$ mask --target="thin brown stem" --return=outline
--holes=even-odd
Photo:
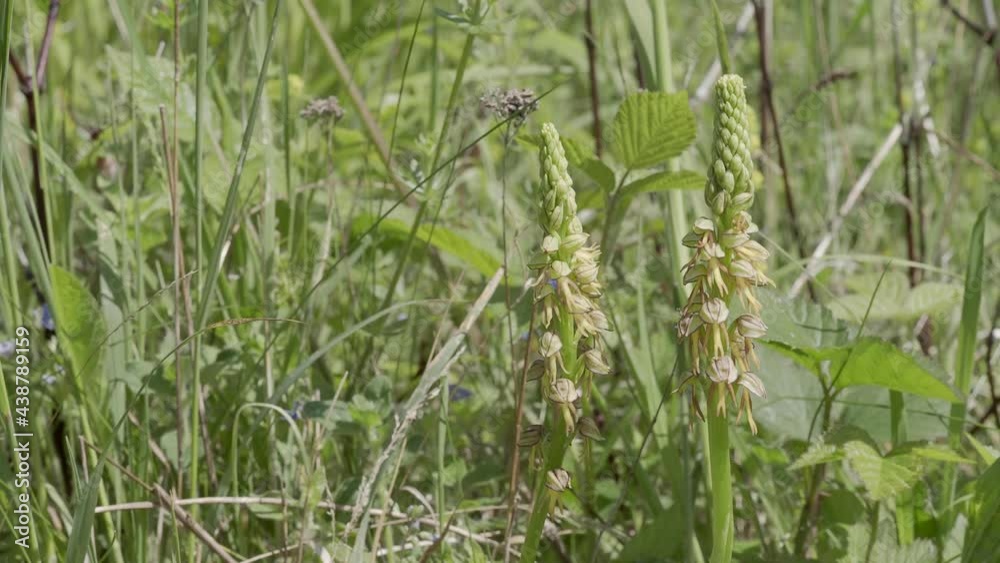
[[[973,21],[964,14],[948,0],[941,0],[941,5],[945,8],[957,19],[970,30],[978,36],[989,45],[993,45],[997,34],[995,29],[989,29]]]
[[[43,37],[39,51],[35,72],[36,78],[34,86],[38,92],[42,92],[45,87],[45,78],[51,45],[53,37],[55,26],[58,16],[60,4],[59,0],[51,0],[49,7],[45,31]]]
[[[50,0],[47,21],[33,77],[28,74],[12,51],[8,54],[8,58],[18,80],[20,89],[26,100],[29,128],[38,140],[39,128],[37,108],[37,98],[44,90],[44,80],[49,58],[49,53],[60,6],[59,0]],[[30,158],[33,172],[33,195],[43,246],[46,250],[51,251],[49,236],[49,221],[42,180],[42,163],[40,142],[36,141],[31,148]]]
[[[602,154],[602,131],[599,110],[600,100],[597,76],[597,57],[596,38],[594,34],[592,0],[587,0],[585,8],[585,26],[584,41],[587,53],[589,78],[590,96],[593,126],[593,134],[595,142],[595,152],[599,159]]]
[[[1000,427],[1000,395],[997,391],[997,385],[995,380],[991,361],[993,354],[994,348],[997,343],[997,326],[1000,321],[1000,301],[998,301],[995,307],[992,322],[986,340],[986,353],[985,357],[986,377],[989,385],[991,401],[988,409],[980,416],[979,423],[980,427],[992,414],[999,429]]]
[[[909,119],[909,115],[906,111],[903,99],[902,74],[903,73],[898,21],[892,24],[893,66],[895,97],[899,123],[903,130],[900,142],[900,147],[902,156],[903,196],[905,201],[904,210],[904,225],[908,259],[912,264],[918,261],[915,243],[913,197],[911,185],[911,149],[912,123]],[[918,270],[913,266],[908,269],[911,288],[917,283]],[[898,0],[893,1],[893,14],[898,6]]]
[[[773,129],[775,149],[778,154],[779,163],[784,190],[784,198],[790,226],[796,245],[799,257],[803,259],[808,256],[804,239],[799,227],[797,211],[788,171],[788,167],[773,98],[773,84],[771,79],[768,59],[766,55],[767,49],[767,43],[765,26],[766,18],[763,3],[759,0],[754,3],[758,40],[761,45],[759,62],[761,69],[761,96]],[[812,283],[808,283],[808,290],[811,298],[816,299]]]
[[[523,423],[523,411],[524,397],[531,349],[530,340],[526,345],[521,373],[517,383],[515,413],[515,427],[512,446],[511,465],[509,485],[508,514],[504,537],[504,561],[509,561],[511,535],[516,518],[517,489],[519,478],[519,468],[520,442]],[[536,316],[536,308],[532,307],[529,323],[528,334],[530,335],[533,330]]]

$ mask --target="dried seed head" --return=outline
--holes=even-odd
[[[340,105],[336,96],[329,96],[331,97],[315,99],[309,102],[304,109],[300,110],[300,116],[308,121],[317,121],[324,120],[336,123],[343,117],[344,111]]]
[[[481,106],[495,115],[498,119],[506,119],[515,115],[522,120],[528,114],[537,110],[539,104],[533,91],[529,89],[517,88],[504,91],[496,88],[486,92],[480,99]]]

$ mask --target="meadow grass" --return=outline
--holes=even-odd
[[[997,184],[1000,179],[995,6],[989,2],[782,2],[552,1],[79,0],[75,2],[0,0],[0,408],[2,431],[0,561],[788,561],[1000,562],[998,337]],[[19,476],[19,432],[30,432],[30,480]],[[27,528],[16,512],[26,491]]]

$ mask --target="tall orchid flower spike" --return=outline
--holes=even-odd
[[[715,83],[716,112],[711,160],[703,197],[712,214],[695,221],[692,231],[684,239],[684,244],[694,250],[692,259],[683,267],[683,281],[692,287],[677,326],[678,333],[688,352],[692,370],[682,385],[689,393],[693,412],[701,416],[700,399],[701,391],[707,396],[708,456],[712,482],[712,563],[728,563],[732,557],[734,534],[733,504],[730,459],[728,407],[732,404],[737,409],[737,421],[745,413],[751,430],[755,435],[758,430],[752,414],[752,396],[765,397],[764,385],[755,372],[759,367],[754,341],[763,337],[768,329],[759,316],[761,306],[755,295],[757,287],[773,283],[764,272],[769,252],[751,237],[757,230],[749,213],[754,201],[753,162],[751,157],[747,107],[744,82],[738,75],[727,74]],[[737,297],[745,313],[737,315],[733,312],[733,296]]]
[[[753,164],[750,153],[745,87],[742,78],[737,75],[724,75],[716,84],[716,114],[712,159],[703,196],[713,215],[695,220],[693,230],[684,238],[684,244],[694,250],[693,257],[683,268],[684,281],[691,286],[690,297],[682,310],[678,328],[679,337],[686,343],[693,370],[686,382],[693,387],[699,380],[711,399],[710,410],[725,414],[727,407],[727,397],[733,398],[740,418],[745,412],[751,430],[756,433],[757,427],[752,415],[751,395],[765,397],[763,383],[754,372],[759,366],[754,341],[765,336],[767,328],[759,316],[760,304],[755,295],[757,286],[773,284],[764,271],[769,252],[751,237],[757,230],[748,211],[754,202]],[[730,302],[733,294],[739,299],[746,313],[738,316],[730,313]]]
[[[541,388],[541,396],[549,408],[547,424],[533,429],[524,445],[539,446],[545,438],[542,470],[536,481],[534,503],[522,551],[522,562],[534,562],[546,517],[565,491],[572,488],[573,476],[562,466],[566,451],[575,435],[587,441],[602,439],[596,423],[583,412],[588,404],[592,378],[610,373],[601,335],[610,330],[608,319],[601,310],[599,300],[603,291],[599,278],[599,248],[591,243],[577,215],[576,195],[568,171],[568,164],[558,132],[551,123],[542,126],[540,210],[539,219],[543,233],[540,253],[531,263],[537,274],[535,281],[535,304],[540,308],[543,331],[537,341],[540,359],[535,361]]]

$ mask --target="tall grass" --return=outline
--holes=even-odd
[[[0,2],[0,436],[0,505],[18,505],[13,448],[18,393],[8,343],[18,325],[30,329],[31,547],[20,549],[10,510],[4,508],[0,561],[686,561],[988,561],[992,550],[997,409],[994,301],[997,169],[995,15],[990,3],[772,2],[455,2],[354,1]],[[772,287],[758,290],[760,324],[732,325],[754,306],[726,296],[727,318],[716,323],[733,343],[755,340],[756,373],[769,395],[752,403],[755,429],[733,421],[749,414],[748,379],[720,383],[708,357],[677,330],[705,299],[682,282],[690,259],[703,259],[704,216],[719,220],[720,240],[736,215],[714,209],[702,190],[717,161],[715,69],[744,77],[749,111],[744,145],[756,171],[749,179]],[[557,177],[539,166],[538,150],[557,153],[559,186],[571,184],[578,223],[552,225],[543,195]],[[619,137],[631,132],[657,160],[627,154]],[[619,117],[638,98],[654,100],[636,120]],[[585,286],[599,278],[584,304],[565,288]],[[659,113],[685,115],[682,125],[663,124]],[[45,51],[44,87],[32,87]],[[883,87],[889,72],[898,73],[898,89]],[[735,249],[718,263],[735,271]]]

